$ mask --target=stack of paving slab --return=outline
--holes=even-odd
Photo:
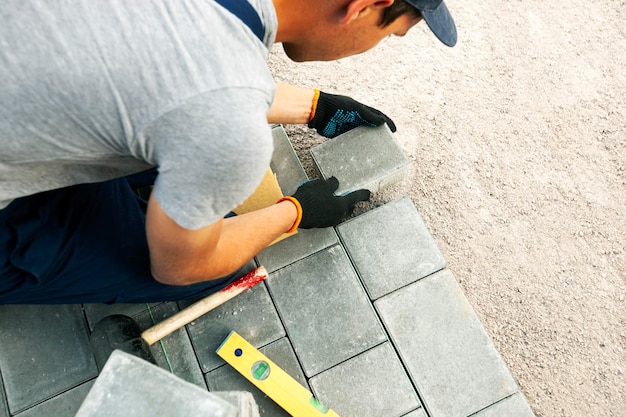
[[[259,410],[250,392],[225,392],[211,393],[183,380],[144,360],[116,349],[110,356],[86,398],[83,402],[75,417],[145,417],[164,416],[187,417],[259,417]]]
[[[308,389],[325,405],[344,417],[487,417],[498,416],[527,417],[534,416],[516,383],[456,281],[410,198],[401,198],[354,217],[335,228],[305,230],[262,251],[253,262],[266,266],[271,276],[265,281],[150,347],[159,366],[208,391],[250,391],[254,396],[262,416],[280,417],[288,415],[216,355],[215,351],[231,330],[235,330]],[[186,307],[189,302],[132,305],[0,306],[0,386],[0,416],[74,416],[98,374],[88,341],[88,332],[99,319],[109,314],[125,314],[134,318],[144,329]],[[375,192],[407,179],[408,162],[387,127],[358,128],[310,150],[323,178],[334,176],[340,180],[339,194],[363,187]],[[292,194],[307,177],[281,125],[273,128],[275,147],[272,166],[284,195]]]

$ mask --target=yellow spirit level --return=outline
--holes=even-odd
[[[215,352],[247,379],[286,411],[293,417],[339,417],[334,411],[325,407],[304,387],[293,378],[255,348],[237,333],[232,331]]]

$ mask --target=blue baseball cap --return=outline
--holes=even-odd
[[[441,42],[452,48],[457,42],[457,33],[454,21],[448,9],[443,0],[403,0],[407,3],[418,9],[424,19],[431,30]]]

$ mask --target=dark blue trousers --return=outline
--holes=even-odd
[[[158,283],[151,275],[145,225],[146,201],[138,197],[132,190],[153,183],[157,173],[153,170],[132,176],[99,183],[77,185],[17,199],[0,212],[0,304],[130,303],[168,301],[198,298],[217,291],[236,279],[239,273],[221,279],[188,286],[171,286]]]

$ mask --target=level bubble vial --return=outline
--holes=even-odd
[[[265,361],[257,361],[252,365],[251,370],[253,378],[257,380],[262,381],[268,378],[270,374],[270,368],[269,364]]]

